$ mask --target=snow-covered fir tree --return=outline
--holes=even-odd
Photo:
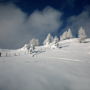
[[[48,45],[53,42],[53,36],[49,33],[43,43],[44,45]]]
[[[34,38],[31,40],[30,41],[27,45],[26,43],[22,49],[26,50],[26,51],[30,52],[34,51],[36,45],[37,47],[39,44],[39,40]]]
[[[66,40],[67,38],[67,31],[66,31],[60,36],[60,40]]]
[[[66,34],[67,38],[68,39],[74,38],[73,37],[70,27],[67,32],[67,36]]]
[[[34,38],[30,41],[30,46],[34,45],[32,46],[38,46],[39,44],[39,40]]]
[[[54,45],[55,44],[59,42],[59,39],[56,35],[53,40]]]
[[[24,50],[28,50],[29,52],[30,46],[29,42],[28,44],[25,44],[23,48]]]
[[[39,40],[34,38],[30,41],[30,47],[29,52],[32,53],[33,53],[36,46],[39,46]]]
[[[85,41],[83,40],[85,40],[87,36],[85,32],[85,29],[82,27],[81,26],[78,32],[78,35],[80,43],[83,42]]]
[[[73,37],[70,27],[67,32],[66,30],[60,37],[60,40],[64,40],[68,39],[73,38]]]

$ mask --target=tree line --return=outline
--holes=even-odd
[[[43,43],[43,45],[49,45],[51,43],[56,44],[60,41],[68,39],[74,38],[72,32],[70,28],[66,31],[62,33],[64,34],[60,35],[60,37],[55,36],[54,38],[50,33],[49,33],[45,39]],[[33,52],[33,51],[37,45],[38,47],[40,43],[39,44],[39,40],[34,38],[35,39],[30,40],[30,42],[24,46],[31,52]],[[83,43],[87,37],[86,32],[85,34],[85,29],[82,27],[81,26],[78,32],[78,36],[80,44],[81,43]]]
[[[60,35],[60,37],[55,36],[54,38],[50,33],[49,33],[45,39],[43,43],[44,47],[46,44],[46,46],[50,44],[51,43],[56,44],[58,47],[58,42],[60,41],[69,39],[74,38],[72,32],[70,28],[66,31],[62,33],[64,34]],[[29,41],[29,43],[24,45],[24,48],[27,49],[28,52],[33,53],[35,49],[35,47],[40,45],[39,40],[35,38],[33,38],[33,39]],[[86,32],[85,34],[85,29],[82,27],[81,26],[78,32],[78,36],[80,44],[81,43],[85,42],[85,40],[87,37]],[[2,54],[0,51],[0,58]]]

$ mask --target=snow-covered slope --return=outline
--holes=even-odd
[[[78,39],[70,39],[72,40],[67,40],[59,42],[59,48],[53,48],[54,46],[54,44],[53,44],[48,47],[44,46],[40,46],[36,48],[35,52],[32,54],[24,53],[27,51],[23,49],[13,50],[9,50],[11,51],[6,50],[8,54],[9,51],[10,56],[6,57],[7,56],[0,57],[0,90],[90,90],[90,43],[80,43],[79,44]],[[12,55],[16,53],[18,54],[16,55]],[[5,51],[4,49],[4,53],[5,55]],[[88,40],[89,42],[89,39]]]
[[[89,58],[87,57],[90,57],[90,42],[86,43],[79,43],[78,39],[69,39],[71,40],[66,40],[59,42],[59,48],[54,48],[53,49],[54,45],[52,45],[47,48],[47,47],[42,49],[42,51],[46,51],[36,56],[39,57],[43,57],[58,58],[67,58],[65,59],[69,58],[71,60],[76,60],[74,59],[78,60],[79,59],[83,61],[84,59],[85,61]]]

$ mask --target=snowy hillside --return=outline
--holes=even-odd
[[[2,57],[0,57],[0,90],[90,90],[90,39],[88,39],[87,38],[86,43],[79,43],[78,39],[74,38],[76,39],[71,39],[60,41],[57,48],[56,44],[51,43],[50,45],[36,47],[34,52],[30,54],[25,47],[25,45],[23,48],[16,50],[0,50],[2,53]],[[7,57],[6,55],[7,53]]]

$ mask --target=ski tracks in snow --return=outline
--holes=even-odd
[[[54,57],[45,57],[45,58],[45,59],[49,59],[48,62],[79,62],[84,63],[82,62],[90,63],[89,61],[85,61],[77,59],[64,58]],[[43,60],[39,60],[39,61],[37,59],[38,62],[41,61],[42,63]],[[44,57],[36,57],[37,58],[42,58],[43,59]],[[55,60],[50,60],[50,59],[54,59]],[[34,58],[35,58],[35,57],[34,57]]]
[[[81,60],[75,59],[63,58],[51,57],[47,57],[50,58],[57,59],[67,61],[78,62],[82,61]]]

